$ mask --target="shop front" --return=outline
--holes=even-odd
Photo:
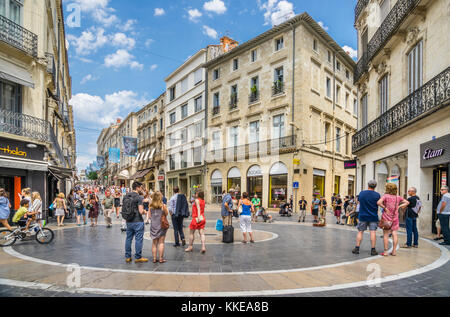
[[[263,175],[261,167],[259,165],[255,165],[251,167],[250,168],[247,173],[247,191],[249,194],[251,199],[256,194],[261,200],[263,196]]]
[[[279,163],[274,164],[271,169],[269,175],[269,195],[270,193],[269,202],[269,206],[272,208],[278,208],[282,203],[286,202],[287,198],[288,188],[288,170],[285,164],[281,162],[277,162]]]
[[[432,232],[436,234],[437,232],[435,221],[437,218],[437,206],[442,198],[441,191],[442,186],[449,186],[450,160],[450,133],[445,136],[420,145],[420,150],[421,155],[420,160],[422,169],[432,170],[433,183],[432,200]]]
[[[324,170],[314,169],[313,172],[313,195],[321,196],[325,196],[325,177],[326,173]]]
[[[220,170],[216,170],[212,173],[211,178],[211,200],[213,204],[221,204],[222,202],[222,193],[223,189],[222,184],[223,179]]]
[[[234,189],[236,193],[236,198],[239,199],[241,198],[241,190],[242,186],[241,179],[241,175],[240,171],[237,167],[233,167],[233,168],[229,170],[227,178],[227,193],[230,189]]]

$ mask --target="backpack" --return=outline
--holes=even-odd
[[[422,204],[420,200],[418,199],[417,198],[415,207],[411,208],[412,210],[415,214],[419,214],[420,209],[422,208]]]
[[[131,193],[129,193],[123,198],[122,207],[122,211],[121,213],[124,220],[129,221],[133,220],[136,214],[136,213],[133,207],[134,197],[135,196]]]
[[[81,210],[83,209],[83,205],[81,200],[78,200],[75,205],[75,209],[77,210]]]

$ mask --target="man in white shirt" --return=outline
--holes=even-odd
[[[179,214],[177,214],[177,204],[179,193],[179,187],[176,187],[172,190],[174,190],[174,194],[169,201],[168,208],[168,210],[171,216],[172,220],[173,228],[174,228],[175,242],[174,247],[179,247],[180,245],[179,240],[181,239],[183,247],[184,246],[186,245],[185,238],[183,230],[183,222],[184,218]]]
[[[441,227],[442,233],[444,237],[444,242],[440,243],[440,245],[446,245],[446,246],[450,245],[450,231],[449,227],[450,209],[450,198],[449,187],[447,186],[442,186],[441,190],[442,198],[437,208],[437,212],[439,220]]]

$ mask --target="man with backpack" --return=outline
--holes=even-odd
[[[131,246],[134,237],[135,239],[135,263],[141,263],[148,262],[148,259],[142,257],[143,240],[145,227],[144,220],[142,215],[146,212],[143,207],[143,200],[142,193],[143,195],[142,184],[138,182],[134,182],[132,186],[132,191],[124,196],[122,206],[122,216],[126,223],[127,229],[126,234],[125,251],[126,263],[132,263],[131,253],[132,251]]]
[[[418,248],[418,242],[419,238],[417,226],[417,219],[422,207],[422,204],[419,197],[417,195],[417,188],[411,187],[408,191],[408,195],[411,196],[407,199],[409,204],[406,210],[405,220],[406,224],[407,238],[407,243],[401,247],[404,248],[412,248],[410,247]],[[412,238],[414,234],[414,244],[412,244]]]
[[[175,238],[175,242],[174,247],[180,247],[180,238],[182,243],[182,247],[186,245],[185,236],[183,230],[183,223],[184,219],[189,217],[189,206],[185,195],[179,193],[179,187],[174,187],[174,194],[170,200],[169,203],[168,209],[171,215]]]

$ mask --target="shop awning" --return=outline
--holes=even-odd
[[[69,179],[73,178],[73,171],[70,169],[59,167],[49,166],[48,169],[51,173],[53,175],[57,178],[61,180],[61,179],[65,179],[69,178]]]
[[[25,69],[12,63],[2,59],[0,59],[0,78],[22,85],[27,86],[33,88],[35,86],[30,73]]]
[[[139,179],[144,177],[151,172],[154,168],[149,168],[151,169],[147,169],[136,172],[131,178],[132,179]]]
[[[149,159],[151,161],[153,158],[156,151],[156,148],[154,148],[151,152]]]
[[[128,170],[124,170],[122,171],[117,175],[117,179],[123,179],[127,180],[130,179],[129,171]]]
[[[39,163],[24,161],[19,160],[7,159],[0,158],[0,167],[15,169],[19,169],[33,171],[40,171],[44,172],[48,171],[48,166],[46,162]]]
[[[149,150],[148,150],[145,155],[145,156],[143,160],[143,162],[147,161],[149,157],[151,151]]]

